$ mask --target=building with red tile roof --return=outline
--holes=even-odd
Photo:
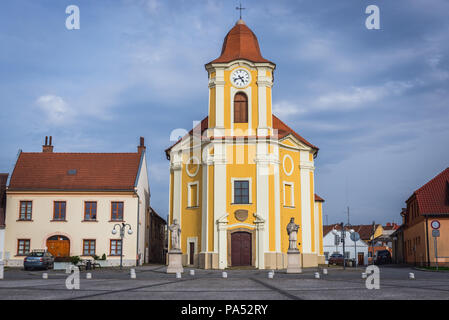
[[[121,252],[124,256],[123,263],[130,266],[142,263],[148,259],[148,230],[145,224],[150,198],[146,159],[146,148],[142,137],[135,153],[55,153],[51,137],[49,142],[47,136],[41,152],[21,152],[18,157],[7,188],[5,259],[8,266],[19,266],[23,264],[23,257],[32,250],[46,249],[58,259],[65,259],[70,256],[80,256],[84,259],[92,259],[92,256],[107,256],[105,263],[109,265],[119,265]],[[134,232],[126,235],[126,242],[122,243],[118,233],[111,234],[113,228],[117,229],[123,222]]]
[[[401,213],[403,220],[403,224],[400,231],[403,232],[403,244],[395,246],[403,251],[404,262],[409,264],[435,266],[437,262],[441,265],[449,265],[449,246],[445,245],[449,242],[449,168],[447,168],[440,173],[413,193],[406,201],[407,206]],[[439,232],[440,236],[435,240],[432,235],[432,231],[436,225],[439,225]],[[435,256],[435,244],[437,245],[438,257]]]

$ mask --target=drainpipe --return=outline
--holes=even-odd
[[[136,266],[138,266],[138,262],[140,262],[139,257],[139,234],[140,226],[139,228],[140,214],[140,198],[139,194],[138,194],[136,189],[135,188],[135,193],[137,196],[138,201],[137,212],[137,237],[136,254]]]

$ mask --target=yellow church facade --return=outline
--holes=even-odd
[[[183,265],[209,269],[251,266],[260,269],[283,269],[287,267],[287,252],[289,244],[286,227],[292,217],[300,227],[298,234],[298,247],[301,253],[303,267],[311,267],[324,263],[322,236],[322,208],[323,200],[314,194],[314,161],[319,150],[272,114],[272,90],[276,65],[262,57],[256,36],[240,19],[227,35],[224,41],[221,56],[206,65],[209,82],[209,114],[188,134],[165,151],[170,162],[169,224],[177,220],[181,227],[180,247],[183,254]]]

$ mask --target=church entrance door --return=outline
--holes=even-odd
[[[236,232],[231,234],[231,260],[232,266],[251,266],[251,251],[252,245],[251,234],[247,232]]]

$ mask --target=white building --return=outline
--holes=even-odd
[[[81,256],[82,259],[92,259],[92,256],[106,256],[106,265],[118,265],[123,252],[123,265],[143,264],[149,243],[145,240],[147,231],[145,219],[150,197],[144,142],[142,137],[136,153],[54,153],[50,138],[50,144],[47,140],[41,152],[20,152],[7,189],[5,243],[5,262],[7,266],[22,266],[25,254],[35,249],[46,249],[56,257]],[[126,233],[122,244],[119,232],[112,234],[113,227],[128,223],[132,230],[132,234]]]
[[[357,260],[358,265],[368,265],[368,249],[369,247],[367,243],[361,239],[355,242],[351,240],[350,236],[351,234],[350,229],[347,229],[345,233],[345,253],[343,253],[343,243],[341,242],[342,236],[342,231],[340,225],[329,225],[323,227],[323,249],[325,258],[327,263],[330,256],[335,253],[344,254],[346,259]],[[357,226],[354,226],[353,231],[358,232]]]

